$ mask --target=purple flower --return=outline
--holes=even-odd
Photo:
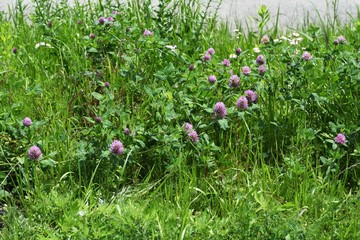
[[[130,135],[130,131],[129,128],[126,127],[124,130],[124,134],[128,136]]]
[[[119,155],[123,154],[124,150],[123,144],[118,140],[114,140],[110,146],[110,151],[114,154]]]
[[[265,63],[265,59],[263,55],[259,55],[256,59],[256,63],[259,65],[263,65]]]
[[[102,122],[102,118],[100,116],[96,116],[98,117],[95,117],[95,121],[98,123],[101,123]]]
[[[306,61],[309,61],[312,57],[310,53],[306,51],[302,54],[302,59]]]
[[[149,31],[151,30],[145,29],[143,35],[146,36],[152,36],[153,34],[153,32]]]
[[[112,22],[114,22],[114,18],[110,16],[107,18],[107,21]]]
[[[341,145],[344,145],[346,142],[346,138],[344,134],[340,133],[334,138],[334,140],[335,142]]]
[[[208,77],[208,81],[211,83],[215,83],[217,80],[215,75],[211,75]]]
[[[199,138],[197,132],[194,130],[191,131],[187,133],[189,134],[187,134],[190,140],[190,141],[194,142],[198,142],[199,140]]]
[[[261,39],[261,43],[264,44],[268,44],[270,41],[269,37],[266,35],[264,35]]]
[[[121,15],[121,12],[119,12],[115,10],[111,13],[115,15],[117,14]]]
[[[222,65],[226,67],[230,66],[230,64],[231,64],[229,59],[225,59],[222,61]]]
[[[262,75],[266,72],[266,66],[265,65],[261,65],[260,67],[259,65],[258,72],[261,76]]]
[[[50,20],[47,24],[47,25],[50,29],[52,26],[52,22]]]
[[[110,83],[109,82],[105,82],[105,86],[108,88],[110,88]]]
[[[193,128],[192,124],[191,124],[187,122],[185,123],[184,123],[183,127],[186,132],[188,132],[192,130],[193,130]]]
[[[251,71],[250,67],[246,66],[245,65],[242,69],[242,74],[246,76],[250,75]]]
[[[35,146],[32,146],[28,151],[28,155],[31,160],[35,160],[40,158],[42,155],[42,153],[39,147]]]
[[[346,42],[346,40],[344,36],[342,35],[340,35],[334,42],[335,45],[341,44],[345,44]]]
[[[12,48],[12,51],[15,55],[17,52],[17,48],[13,47],[15,48]]]
[[[238,87],[240,84],[240,77],[236,75],[231,75],[230,78],[229,82],[229,86],[233,88]]]
[[[89,38],[94,39],[95,38],[95,34],[93,33],[92,32],[89,36]]]
[[[98,20],[99,24],[101,24],[101,25],[105,23],[107,20],[105,17],[100,17]]]
[[[27,127],[30,127],[28,126],[32,125],[32,121],[29,117],[25,117],[23,120],[23,125]]]
[[[241,48],[237,48],[236,51],[236,55],[240,55],[242,52]]]
[[[213,48],[209,48],[207,51],[207,53],[209,53],[211,55],[215,54],[215,50]]]
[[[227,114],[225,104],[222,102],[217,102],[214,107],[214,116],[217,117],[225,118]]]
[[[257,93],[251,90],[247,90],[244,92],[246,95],[246,97],[249,103],[256,103],[258,99]]]
[[[236,107],[243,110],[248,108],[248,101],[246,97],[242,96],[237,100],[236,106],[238,106]]]
[[[211,56],[207,51],[202,58],[202,59],[204,62],[209,61],[211,60]]]
[[[190,64],[188,68],[189,71],[193,71],[195,68],[194,64]]]

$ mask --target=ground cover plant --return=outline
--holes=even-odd
[[[307,24],[298,28],[280,30],[279,25],[269,23],[269,12],[265,6],[261,7],[253,23],[258,26],[253,29],[237,25],[234,32],[228,23],[219,22],[215,2],[201,3],[195,0],[160,0],[157,7],[152,8],[149,1],[132,0],[127,3],[102,1],[69,7],[65,0],[53,5],[44,0],[33,0],[33,9],[28,15],[26,6],[19,0],[9,16],[2,15],[0,23],[0,107],[0,165],[1,239],[356,239],[360,238],[360,196],[359,189],[360,177],[360,84],[360,11],[347,23],[331,19]]]

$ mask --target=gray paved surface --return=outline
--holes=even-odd
[[[220,11],[220,16],[225,19],[228,18],[231,22],[236,18],[240,19],[242,22],[251,16],[255,16],[259,7],[263,4],[269,7],[273,20],[277,10],[278,6],[280,6],[280,11],[281,15],[280,20],[281,25],[286,26],[300,24],[304,21],[304,17],[308,15],[311,20],[315,20],[317,17],[315,10],[316,8],[321,14],[325,14],[327,10],[332,9],[331,3],[336,0],[223,0],[223,2]],[[356,4],[360,5],[360,0],[337,0],[338,4],[338,12],[341,19],[349,19],[349,15],[356,16]],[[6,11],[8,4],[13,5],[17,0],[0,0],[0,10]],[[31,2],[30,0],[23,0],[25,4]],[[69,3],[76,1],[74,0],[68,0]],[[89,0],[79,0],[86,2]],[[152,1],[155,6],[156,1]],[[219,1],[221,0],[214,0]]]

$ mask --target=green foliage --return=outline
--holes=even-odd
[[[359,18],[341,26],[338,21],[323,21],[280,36],[279,26],[269,27],[270,13],[263,5],[255,18],[258,30],[241,28],[234,34],[230,32],[229,23],[217,23],[217,9],[210,0],[204,7],[196,0],[160,0],[157,8],[151,7],[150,1],[133,0],[126,3],[102,1],[69,7],[65,1],[50,5],[47,0],[33,0],[34,10],[29,16],[24,14],[26,7],[19,1],[9,18],[0,20],[0,108],[0,202],[6,206],[1,212],[2,239],[333,239],[359,239],[359,205],[360,107]],[[240,109],[236,101],[245,94],[245,90],[255,91],[258,99],[248,102],[246,109]],[[31,161],[27,152],[33,144],[41,148],[42,157]],[[114,140],[121,140],[125,151],[117,156],[109,147]],[[220,117],[213,112],[217,101],[226,105],[226,117]],[[260,73],[257,58],[261,53],[266,59],[266,72]],[[231,75],[240,75],[240,86],[229,85]],[[209,61],[202,60],[209,47],[216,50]],[[340,132],[347,138],[344,144],[335,139]],[[32,126],[25,126],[22,122],[25,117],[32,118]],[[313,57],[307,61],[301,56],[306,50]],[[346,41],[332,43],[340,35],[346,36]],[[244,65],[253,71],[248,75],[242,73]],[[217,80],[213,84],[208,81],[209,75],[215,75]],[[230,59],[231,65],[222,64],[223,59]],[[192,124],[192,129],[185,129],[186,123]],[[238,47],[243,52],[235,54]]]

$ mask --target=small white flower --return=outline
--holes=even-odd
[[[239,32],[239,29],[234,29],[233,32]]]
[[[302,37],[298,37],[294,39],[297,41],[300,42],[304,39]]]
[[[283,40],[290,40],[285,36],[281,36],[280,39]]]
[[[273,40],[275,44],[276,43],[280,41],[279,39],[275,39]]]
[[[300,36],[299,33],[295,32],[294,32],[291,34],[295,37],[299,37]]]
[[[165,47],[173,51],[175,51],[177,47],[176,45],[172,46],[173,45],[166,45]]]
[[[253,48],[253,51],[256,53],[260,53],[260,49],[256,47],[257,48]]]
[[[293,45],[297,45],[298,44],[296,40],[290,40],[290,44]]]
[[[80,210],[79,212],[78,210],[78,214],[81,218],[82,217],[87,213],[84,211]]]
[[[44,42],[40,42],[35,45],[35,49],[39,49],[37,48],[42,47],[54,48],[49,44]]]
[[[230,54],[229,58],[234,59],[238,58],[237,57],[237,55],[235,54]]]

